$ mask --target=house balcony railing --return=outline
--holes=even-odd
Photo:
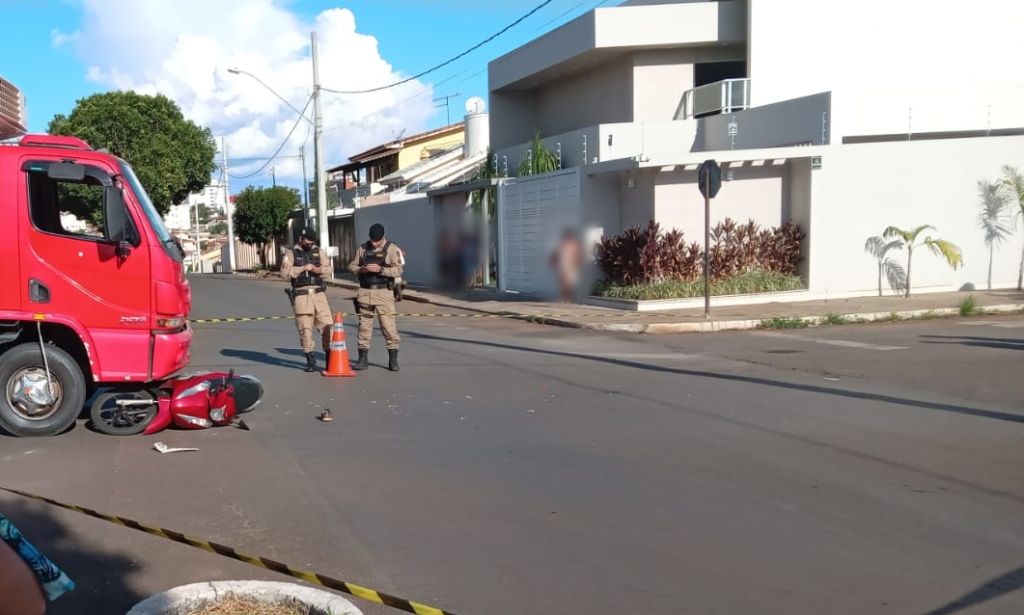
[[[729,113],[749,108],[750,100],[750,78],[730,79],[712,83],[689,90],[683,94],[682,116],[675,119],[685,119],[723,113]]]

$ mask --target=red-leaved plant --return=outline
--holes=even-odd
[[[651,220],[646,227],[633,227],[616,236],[603,238],[596,248],[596,260],[608,282],[626,285],[653,284],[666,281],[693,281],[702,277],[703,251],[698,243],[686,244],[682,232],[675,229],[662,233],[659,224]],[[752,271],[774,272],[795,275],[802,259],[800,245],[806,235],[798,225],[790,222],[776,228],[762,229],[752,220],[743,226],[727,218],[711,229],[712,244],[708,255],[712,279],[720,279]]]

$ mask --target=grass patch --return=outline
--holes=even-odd
[[[594,289],[594,295],[615,299],[640,300],[678,299],[701,297],[704,293],[703,279],[693,281],[669,281],[655,284],[635,285],[624,285],[602,281]],[[753,271],[711,282],[711,295],[721,296],[751,294],[800,290],[804,288],[803,280],[798,276],[772,272]]]
[[[970,295],[961,302],[959,306],[959,312],[961,316],[970,316],[976,313],[978,309],[974,296]]]
[[[830,313],[821,319],[820,324],[838,326],[850,324],[851,320],[841,314]]]
[[[270,604],[250,598],[229,594],[215,601],[204,604],[197,608],[190,610],[188,615],[326,615],[322,610],[303,605],[293,600],[287,600],[279,601],[275,604]]]
[[[809,327],[809,323],[801,318],[787,317],[777,317],[769,319],[765,319],[761,321],[759,328],[764,329],[800,329]]]

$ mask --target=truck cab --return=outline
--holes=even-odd
[[[80,414],[88,396],[98,386],[141,388],[164,379],[187,365],[192,334],[187,319],[192,300],[182,264],[183,251],[167,230],[129,163],[73,137],[26,135],[17,143],[0,145],[0,430],[18,436],[54,435],[66,431]]]

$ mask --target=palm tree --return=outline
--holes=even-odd
[[[893,258],[887,255],[892,250],[901,250],[904,246],[904,242],[898,239],[887,242],[883,237],[874,236],[867,239],[865,245],[865,252],[876,258],[878,267],[878,295],[883,297],[883,276],[887,279],[890,287],[895,291],[901,290],[906,282],[906,274],[902,266]]]
[[[1014,225],[1018,219],[1024,219],[1024,174],[1014,167],[1007,165],[1002,168],[1003,173],[1003,177],[1000,184],[1007,199],[1012,202],[1016,202],[1018,209],[1014,217]],[[1022,248],[1021,260],[1018,278],[1017,290],[1024,290],[1024,248]]]
[[[916,245],[917,238],[922,232],[929,229],[936,230],[930,225],[923,225],[911,230],[906,230],[893,226],[887,227],[883,233],[883,237],[888,239],[899,237],[906,245],[908,253],[908,264],[906,270],[905,296],[909,297],[911,293],[911,279],[913,251],[916,247],[927,246],[934,254],[943,256],[950,266],[955,269],[961,265],[963,261],[961,249],[953,243],[943,239],[928,236],[920,243]]]
[[[990,253],[987,285],[988,289],[992,290],[992,274],[995,246],[1004,241],[1011,231],[1010,226],[1006,223],[1004,213],[1008,204],[1007,195],[1000,182],[992,182],[982,179],[978,184],[981,208],[978,220],[979,224],[985,235],[985,241]]]

